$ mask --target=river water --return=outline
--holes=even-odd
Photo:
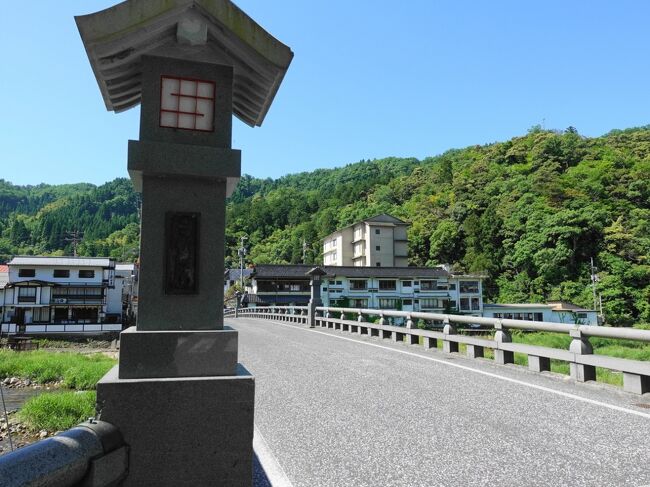
[[[20,408],[20,406],[30,398],[43,392],[44,392],[44,389],[35,389],[30,387],[20,388],[8,388],[1,385],[7,411],[11,411]],[[0,400],[0,415],[4,418],[4,410],[2,410],[2,404]]]

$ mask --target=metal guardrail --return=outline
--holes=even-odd
[[[109,423],[102,421],[91,420],[50,438],[45,439],[7,454],[0,456],[0,484],[4,487],[109,487],[118,485],[127,474],[128,466],[128,450],[118,429]]]
[[[650,344],[650,331],[646,330],[585,325],[571,325],[563,323],[491,318],[419,312],[331,307],[318,307],[312,325],[371,336],[375,336],[399,342],[422,346],[426,349],[437,348],[439,339],[442,343],[442,351],[448,353],[459,352],[459,344],[465,344],[467,355],[472,358],[484,357],[485,349],[493,350],[495,362],[499,364],[514,363],[514,353],[527,355],[529,369],[538,372],[549,371],[551,359],[569,363],[571,377],[580,382],[596,380],[596,366],[623,373],[623,389],[639,395],[650,391],[650,362],[633,360],[594,354],[588,338],[593,337],[641,341]],[[509,332],[513,329],[568,334],[572,339],[568,350],[514,343]],[[241,316],[301,323],[307,323],[307,307],[266,307],[262,308],[245,308],[238,310]],[[458,325],[479,325],[494,330],[494,338],[488,339],[459,333]],[[416,328],[416,320],[439,324],[440,331]],[[388,318],[399,318],[405,322],[405,326],[395,326],[389,323]],[[369,322],[368,317],[378,317],[378,323]],[[355,316],[355,320],[346,319],[347,315]],[[300,310],[297,316],[293,310]]]

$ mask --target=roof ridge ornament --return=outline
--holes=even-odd
[[[205,45],[207,42],[207,38],[208,28],[207,23],[197,18],[192,19],[188,18],[183,18],[178,22],[176,35],[178,44],[185,44],[191,46]]]

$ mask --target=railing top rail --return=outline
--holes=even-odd
[[[568,324],[564,323],[492,318],[470,316],[409,311],[385,310],[352,308],[326,307],[316,307],[316,309],[323,312],[350,313],[373,316],[395,317],[439,321],[448,321],[452,323],[476,324],[492,326],[500,325],[505,328],[563,333],[568,333],[573,330],[578,330],[585,336],[624,339],[650,342],[650,330],[645,330],[626,328],[616,328],[597,326]]]

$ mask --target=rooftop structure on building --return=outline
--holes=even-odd
[[[323,261],[325,266],[391,267],[408,267],[408,245],[407,230],[410,224],[391,215],[385,214],[380,214],[353,224],[336,231],[324,238],[323,247]]]

